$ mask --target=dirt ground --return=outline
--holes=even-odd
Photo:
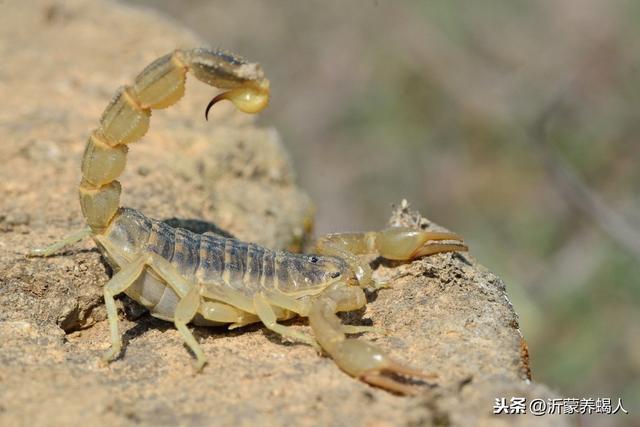
[[[210,362],[201,375],[192,374],[191,357],[173,325],[152,318],[131,301],[120,300],[125,349],[121,358],[105,368],[97,361],[110,343],[100,289],[111,274],[92,243],[86,241],[47,259],[26,259],[28,249],[49,244],[83,225],[77,201],[79,162],[87,136],[116,87],[127,82],[151,60],[175,48],[200,45],[193,35],[160,16],[109,2],[77,0],[68,2],[36,1],[27,6],[3,5],[0,20],[0,50],[5,61],[0,73],[0,85],[4,102],[0,110],[0,343],[0,425],[257,425],[565,425],[574,422],[565,418],[491,415],[495,398],[517,396],[547,398],[555,395],[544,386],[530,382],[526,346],[503,282],[467,254],[442,254],[404,264],[376,263],[376,276],[392,286],[371,295],[365,310],[342,316],[347,323],[376,325],[387,333],[363,335],[408,364],[439,375],[437,382],[417,384],[424,392],[413,398],[397,396],[354,380],[308,346],[283,342],[278,336],[257,325],[234,330],[197,328],[196,333]],[[124,176],[122,203],[161,219],[202,220],[212,222],[240,238],[279,248],[297,248],[308,240],[313,207],[308,197],[296,185],[293,169],[276,131],[221,105],[208,123],[203,120],[203,108],[212,95],[212,89],[190,81],[185,98],[171,110],[154,113],[151,130],[144,140],[132,146]],[[395,211],[391,222],[433,227],[402,207]],[[293,327],[308,330],[305,319],[292,321]]]

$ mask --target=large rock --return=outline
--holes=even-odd
[[[48,259],[25,259],[28,248],[49,244],[83,225],[77,201],[79,162],[87,136],[117,86],[126,83],[151,60],[175,48],[200,45],[193,35],[160,17],[113,3],[87,1],[33,1],[28,6],[4,5],[0,19],[1,91],[4,100],[0,110],[0,200],[0,425],[210,425],[504,425],[537,422],[562,426],[567,419],[492,416],[495,397],[552,397],[547,388],[530,383],[526,347],[503,283],[466,254],[442,254],[403,264],[376,263],[376,274],[393,286],[372,295],[365,310],[344,315],[346,321],[382,327],[388,334],[365,334],[398,359],[440,375],[437,384],[422,384],[423,394],[411,398],[396,396],[350,378],[308,346],[283,343],[278,336],[255,325],[231,332],[222,328],[196,330],[210,363],[201,375],[192,375],[190,356],[172,325],[149,317],[129,302],[121,324],[126,348],[123,357],[106,368],[97,361],[110,342],[100,291],[110,274],[91,242],[84,242]],[[214,223],[238,237],[278,248],[301,247],[308,234],[312,210],[308,197],[296,187],[290,163],[275,130],[255,125],[249,118],[220,105],[209,124],[203,121],[203,109],[213,90],[190,79],[186,97],[172,109],[154,113],[150,134],[132,147],[123,181],[123,203],[157,218],[200,219]],[[395,211],[392,222],[432,228],[404,205]],[[292,322],[295,328],[308,329],[305,320]]]

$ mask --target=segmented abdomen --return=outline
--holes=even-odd
[[[199,282],[209,286],[223,286],[232,288],[250,297],[264,286],[269,287],[273,286],[276,268],[276,252],[258,245],[207,233],[201,235],[181,228],[174,228],[162,222],[150,219],[134,209],[121,208],[120,213],[108,231],[107,237],[114,247],[120,248],[126,253],[154,252],[170,262],[186,280],[195,283]],[[144,297],[147,292],[141,288],[141,293]]]
[[[274,260],[274,252],[255,244],[242,242],[234,239],[224,238],[209,234],[201,235],[199,250],[200,261],[195,273],[196,280],[209,285],[227,286],[247,296],[251,296],[265,285],[269,285],[273,282]]]

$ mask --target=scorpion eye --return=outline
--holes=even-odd
[[[309,259],[310,262],[314,264],[318,262],[318,257],[314,256],[311,256]]]

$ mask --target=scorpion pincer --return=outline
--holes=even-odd
[[[122,343],[114,297],[123,292],[147,308],[153,316],[173,323],[196,358],[196,369],[200,371],[206,362],[206,357],[187,325],[227,325],[232,328],[258,322],[284,337],[310,345],[319,351],[325,351],[343,371],[370,384],[400,393],[413,393],[416,389],[392,378],[389,373],[429,379],[433,376],[405,366],[393,360],[374,345],[362,340],[347,338],[345,334],[367,332],[371,327],[343,325],[335,313],[360,309],[367,303],[363,289],[382,286],[373,281],[371,268],[360,256],[373,254],[394,260],[408,260],[440,252],[468,250],[457,234],[443,232],[430,232],[398,227],[377,232],[332,234],[319,238],[316,247],[317,255],[296,254],[274,250],[211,233],[198,234],[148,218],[139,211],[119,206],[121,187],[117,179],[124,169],[129,144],[142,138],[148,129],[152,109],[164,109],[176,103],[184,94],[186,74],[190,71],[197,79],[224,91],[212,100],[206,111],[219,100],[230,100],[240,111],[257,114],[267,106],[269,99],[269,84],[260,66],[227,52],[198,48],[190,50],[177,50],[152,62],[135,79],[133,85],[120,88],[101,116],[99,126],[89,137],[81,164],[82,178],[79,188],[80,203],[87,227],[46,248],[32,250],[31,256],[48,256],[63,247],[91,236],[115,273],[104,287],[104,296],[111,336],[111,347],[104,356],[105,361],[115,360],[121,352]],[[313,336],[277,322],[296,316],[308,317]]]

